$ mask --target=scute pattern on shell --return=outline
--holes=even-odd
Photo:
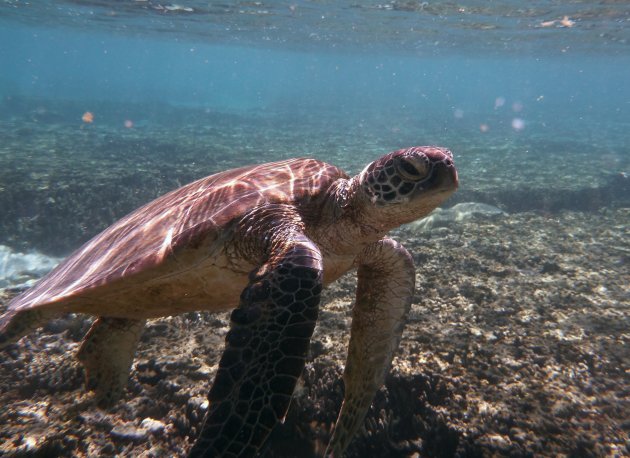
[[[230,229],[230,223],[248,210],[265,203],[285,203],[299,205],[316,197],[338,178],[347,178],[346,174],[336,167],[313,159],[292,159],[288,160],[238,168],[209,176],[172,191],[129,214],[95,237],[70,256],[37,285],[10,305],[11,309],[18,310],[36,307],[55,302],[79,293],[158,266],[180,247],[198,243],[202,239],[217,237],[222,231]]]

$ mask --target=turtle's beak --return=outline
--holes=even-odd
[[[433,166],[433,183],[434,189],[446,192],[453,192],[458,188],[459,184],[458,174],[450,151],[442,149],[434,152],[428,152],[427,157]]]

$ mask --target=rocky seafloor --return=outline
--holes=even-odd
[[[621,207],[592,213],[565,211],[553,215],[528,212],[470,218],[428,231],[410,225],[393,234],[412,251],[417,267],[418,290],[403,338],[384,388],[378,392],[362,430],[348,451],[348,457],[625,456],[630,455],[630,268],[630,210]],[[105,411],[94,406],[83,385],[83,373],[74,356],[90,319],[80,316],[60,319],[20,342],[0,358],[0,456],[116,456],[160,457],[183,456],[193,443],[208,402],[204,401],[217,364],[228,323],[227,315],[190,314],[151,321],[142,337],[124,401]],[[343,385],[341,381],[356,277],[349,273],[325,292],[309,360],[286,422],[275,430],[262,455],[267,457],[316,456],[323,452],[342,399]]]

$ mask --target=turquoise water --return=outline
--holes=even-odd
[[[0,89],[4,97],[19,95],[86,101],[103,100],[118,102],[151,103],[159,102],[231,111],[258,110],[272,111],[297,109],[320,112],[325,117],[327,111],[347,111],[348,115],[370,120],[391,109],[421,119],[428,114],[447,119],[462,110],[464,119],[474,116],[479,123],[499,109],[509,112],[516,103],[524,120],[551,123],[568,118],[577,123],[594,116],[608,115],[613,120],[630,117],[629,99],[630,53],[627,48],[602,42],[597,50],[581,48],[580,43],[561,48],[551,45],[554,35],[561,43],[577,31],[573,28],[539,29],[541,43],[525,42],[511,50],[489,49],[484,40],[485,30],[468,31],[470,43],[461,49],[449,43],[449,33],[462,33],[448,26],[440,32],[441,40],[428,54],[392,41],[388,44],[370,41],[340,49],[327,43],[310,43],[310,50],[295,49],[291,45],[274,43],[264,48],[264,42],[228,44],[208,42],[196,37],[154,33],[128,35],[86,22],[85,27],[50,27],[19,24],[9,18],[4,21],[0,35],[2,39]],[[530,18],[531,26],[535,27],[542,18]],[[178,18],[173,18],[173,28],[178,26]],[[480,49],[470,49],[477,40]],[[587,26],[577,22],[575,28]]]
[[[619,4],[604,8],[597,2],[575,2],[570,6],[533,2],[524,11],[517,2],[485,7],[486,2],[463,2],[461,6],[430,6],[428,2],[361,2],[362,8],[351,2],[318,3],[241,2],[238,6],[207,7],[208,2],[172,3],[170,12],[159,2],[6,2],[1,6],[0,92],[4,98],[19,95],[81,101],[105,100],[120,103],[165,103],[229,111],[309,111],[321,119],[330,111],[369,121],[384,113],[452,120],[454,114],[479,124],[498,111],[508,112],[520,106],[517,116],[528,122],[580,124],[593,117],[608,116],[613,121],[630,118],[630,49],[629,7]],[[568,28],[560,23],[562,16],[569,15]]]

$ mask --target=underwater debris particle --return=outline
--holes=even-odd
[[[562,19],[552,20],[548,21],[544,21],[540,23],[540,27],[551,27],[555,26],[559,28],[570,28],[574,26],[575,25],[575,21],[571,20],[568,16],[564,15]]]
[[[82,116],[82,118],[81,118],[84,123],[93,123],[94,119],[94,115],[92,112],[88,111],[86,111]]]

